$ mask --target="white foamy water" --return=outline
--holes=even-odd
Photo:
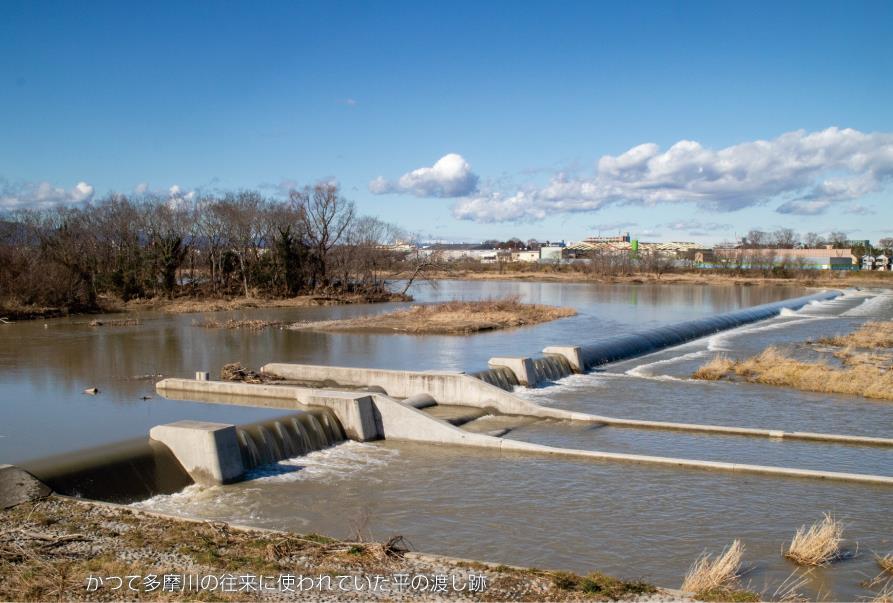
[[[230,516],[250,491],[273,484],[306,481],[323,481],[330,483],[352,479],[360,474],[385,465],[400,453],[395,449],[385,448],[373,444],[348,441],[341,444],[303,456],[284,460],[277,463],[257,468],[247,473],[243,482],[233,486],[208,486],[192,485],[177,493],[157,496],[130,505],[136,508],[185,515],[196,515],[219,514]],[[246,521],[258,519],[257,514],[248,511],[236,520]]]
[[[709,354],[709,350],[698,350],[669,358],[642,364],[625,371],[625,374],[635,377],[658,380],[671,381],[685,381],[685,379],[663,374],[657,375],[653,373],[650,369],[661,366],[670,365],[705,356]]]
[[[893,292],[885,292],[870,298],[861,304],[843,313],[841,316],[848,317],[875,317],[890,318],[893,314]]]

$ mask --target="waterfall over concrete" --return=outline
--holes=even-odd
[[[49,457],[25,464],[22,467],[56,492],[71,496],[121,503],[128,503],[148,498],[155,495],[175,493],[192,484],[193,480],[166,446],[147,438],[139,438],[98,447]]]
[[[490,369],[473,373],[470,375],[498,388],[508,391],[512,391],[516,385],[520,385],[516,375],[511,369],[504,367],[495,367]]]
[[[778,315],[782,309],[796,310],[814,301],[822,301],[832,299],[840,295],[840,292],[834,291],[807,296],[751,307],[707,317],[641,331],[626,335],[617,336],[581,346],[581,356],[586,369],[605,364],[655,352],[662,349],[678,345],[725,330]]]
[[[330,409],[315,409],[304,413],[285,416],[270,420],[238,426],[237,433],[244,468],[248,470],[323,449],[345,440],[343,429]]]

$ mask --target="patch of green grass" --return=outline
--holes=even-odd
[[[580,582],[580,577],[575,574],[567,572],[556,572],[552,574],[552,581],[556,588],[563,590],[575,590]]]
[[[357,545],[349,547],[348,554],[359,556],[363,555],[365,552],[365,547]]]
[[[579,582],[579,590],[588,594],[604,596],[614,600],[631,595],[637,595],[650,594],[656,592],[656,588],[649,584],[639,581],[627,581],[602,574],[597,571],[588,575]]]

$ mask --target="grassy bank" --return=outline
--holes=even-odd
[[[497,330],[537,324],[575,315],[576,311],[572,308],[520,303],[518,298],[477,301],[453,301],[445,303],[414,306],[408,309],[379,315],[339,320],[292,324],[291,329],[335,331],[462,335],[476,332]]]
[[[658,592],[656,588],[640,582],[629,582],[598,574],[586,576],[460,561],[406,552],[405,541],[396,538],[384,543],[339,541],[321,536],[236,528],[226,524],[164,518],[123,508],[67,499],[51,498],[0,511],[0,600],[241,600],[419,600],[446,599],[520,601],[617,600]],[[180,576],[181,589],[174,589],[175,580],[164,576]],[[203,590],[202,577],[215,576]],[[434,590],[441,579],[446,586],[443,591]],[[405,575],[411,585],[399,589]],[[313,576],[313,587],[308,587],[307,578]],[[184,588],[194,581],[196,589]]]

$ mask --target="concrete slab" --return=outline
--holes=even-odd
[[[568,362],[575,373],[581,373],[585,372],[585,367],[580,346],[550,346],[543,349],[543,353],[547,355],[554,355],[563,356]]]
[[[197,421],[185,420],[169,424],[153,427],[150,431],[150,438],[166,445],[195,482],[206,485],[224,484],[238,481],[245,471],[235,425]]]
[[[520,384],[526,386],[535,386],[537,382],[535,368],[531,358],[523,357],[493,357],[488,362],[489,368],[503,367],[511,370]]]
[[[0,465],[0,508],[5,509],[10,508],[22,503],[47,497],[52,493],[51,489],[28,472],[12,465]]]

